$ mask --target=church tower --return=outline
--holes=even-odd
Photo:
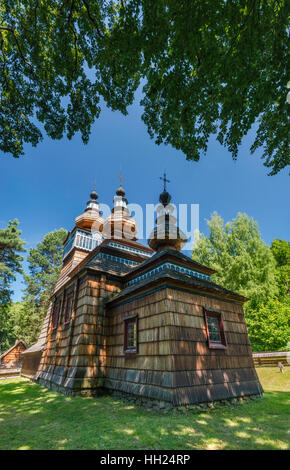
[[[185,244],[187,240],[185,235],[176,224],[177,220],[173,214],[174,208],[172,204],[170,204],[171,200],[171,196],[166,189],[166,182],[170,182],[166,178],[165,172],[162,179],[164,183],[164,189],[159,198],[160,203],[157,208],[157,213],[158,215],[156,221],[157,226],[153,229],[149,237],[148,244],[154,250],[158,252],[167,248],[170,249],[175,249],[180,251]]]
[[[133,241],[137,240],[137,229],[136,222],[130,215],[127,205],[128,201],[125,197],[125,191],[121,183],[120,186],[117,190],[114,199],[114,205],[112,209],[112,212],[108,218],[104,221],[103,228],[103,237],[109,239],[120,240],[124,239]]]
[[[61,285],[66,282],[68,273],[84,259],[85,259],[89,252],[95,249],[103,240],[103,236],[102,234],[104,219],[101,215],[99,208],[98,195],[94,189],[90,195],[90,199],[87,203],[86,208],[83,213],[76,217],[75,221],[75,225],[72,231],[68,233],[67,237],[64,243],[63,258],[63,264],[59,279],[56,285],[55,291],[57,291]]]

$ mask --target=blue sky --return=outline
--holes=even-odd
[[[157,202],[161,187],[159,177],[165,169],[171,182],[169,188],[174,203],[200,204],[200,231],[207,233],[206,219],[210,218],[211,212],[216,211],[227,221],[235,217],[238,212],[245,212],[258,221],[262,237],[266,243],[270,244],[273,238],[290,239],[289,212],[289,179],[287,169],[275,176],[269,177],[258,152],[253,156],[248,152],[254,136],[252,132],[244,139],[238,160],[234,162],[229,153],[212,137],[207,153],[198,163],[187,161],[182,153],[169,146],[158,146],[150,139],[145,126],[140,118],[142,110],[137,103],[130,108],[128,117],[104,108],[93,128],[89,144],[84,146],[79,135],[70,140],[53,141],[46,137],[37,148],[25,147],[26,154],[17,160],[7,154],[0,155],[0,199],[1,203],[0,228],[6,226],[9,219],[18,218],[27,250],[37,244],[47,232],[63,227],[68,230],[73,229],[74,219],[84,209],[95,179],[100,201],[111,205],[115,191],[119,184],[118,176],[121,167],[125,179],[124,184],[129,202],[144,204]],[[12,287],[14,291],[14,300],[21,300],[23,286],[22,280],[19,275]]]

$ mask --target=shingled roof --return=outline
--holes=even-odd
[[[221,296],[230,298],[238,301],[243,302],[247,301],[248,299],[241,295],[224,288],[210,281],[193,277],[187,274],[177,272],[169,269],[165,269],[135,284],[125,287],[121,292],[108,302],[108,304],[116,301],[120,300],[127,295],[139,290],[148,285],[153,284],[160,280],[176,281],[183,284],[185,288],[186,287],[195,288],[199,291],[208,292]]]
[[[98,271],[107,273],[113,275],[120,276],[124,276],[129,272],[135,267],[115,261],[102,258],[95,258],[88,262],[85,266],[85,268],[93,269],[94,271]]]
[[[194,268],[199,269],[204,272],[210,274],[214,274],[216,271],[190,258],[181,252],[170,248],[167,248],[163,250],[156,253],[151,257],[143,262],[134,267],[131,271],[134,275],[136,271],[142,270],[148,266],[146,265],[150,265],[162,258],[170,257],[170,256],[183,263],[190,265]]]

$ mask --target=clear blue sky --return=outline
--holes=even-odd
[[[159,177],[165,168],[171,181],[169,187],[174,203],[195,203],[200,205],[200,231],[207,233],[206,219],[210,218],[211,212],[216,211],[227,221],[235,217],[238,212],[245,212],[258,221],[263,240],[270,244],[273,238],[290,239],[289,212],[289,179],[287,169],[275,176],[269,177],[260,157],[260,152],[251,157],[249,150],[253,137],[253,133],[246,137],[241,148],[238,161],[233,161],[230,154],[212,137],[207,154],[201,158],[200,162],[188,162],[182,153],[164,145],[158,146],[151,140],[141,119],[141,110],[137,103],[129,109],[129,116],[124,116],[104,108],[99,119],[94,126],[89,144],[84,146],[79,135],[70,140],[53,141],[46,137],[36,149],[26,145],[26,154],[17,160],[7,154],[0,154],[0,197],[1,203],[0,228],[6,226],[9,219],[17,218],[28,250],[37,244],[47,232],[63,227],[68,230],[72,229],[75,217],[83,211],[95,179],[100,202],[111,203],[119,182],[117,176],[121,167],[125,178],[124,184],[129,202],[134,202],[143,205],[157,202],[161,187]],[[14,300],[21,300],[23,285],[19,275],[12,287],[14,291]]]

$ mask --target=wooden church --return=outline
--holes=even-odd
[[[214,271],[184,255],[181,250],[186,241],[185,236],[177,226],[165,181],[157,212],[156,226],[149,237],[148,246],[138,243],[136,222],[130,215],[122,184],[117,191],[110,216],[103,219],[99,209],[98,196],[94,190],[84,212],[76,218],[73,230],[69,233],[64,245],[63,265],[38,342],[23,353],[22,375],[29,377],[40,384],[68,395],[95,395],[108,392],[143,403],[160,403],[167,407],[204,403],[241,397],[261,395],[262,391],[254,366],[243,310],[244,297],[211,282],[210,277]]]

